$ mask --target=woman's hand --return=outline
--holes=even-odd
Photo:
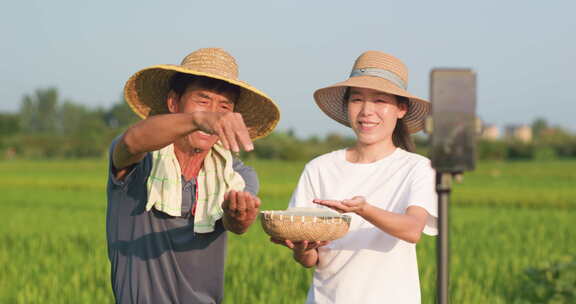
[[[314,203],[328,207],[340,213],[348,213],[352,212],[360,215],[364,210],[368,204],[363,196],[356,196],[352,198],[340,201],[334,200],[313,199]]]
[[[280,240],[272,238],[270,238],[270,241],[276,244],[282,245],[291,249],[295,252],[302,254],[303,254],[310,250],[316,249],[326,245],[330,242],[326,241],[301,241],[297,242],[289,240]]]
[[[271,242],[277,244],[282,245],[293,250],[293,258],[305,267],[311,267],[317,264],[318,260],[318,255],[317,248],[327,245],[330,242],[326,241],[304,241],[294,242],[290,240],[281,240],[270,238]]]

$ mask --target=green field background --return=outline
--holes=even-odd
[[[549,162],[481,162],[475,172],[467,173],[462,184],[455,185],[451,205],[451,303],[531,303],[527,289],[527,269],[570,259],[574,256],[576,247],[576,161],[553,161]],[[105,236],[106,184],[106,162],[101,160],[81,160],[77,161],[0,161],[0,303],[112,303]],[[270,243],[258,223],[242,236],[230,235],[226,270],[225,303],[303,303],[311,278],[312,271],[304,269],[293,262],[287,249]],[[249,161],[260,174],[262,209],[284,209],[304,164],[273,161]],[[435,238],[425,236],[417,246],[424,303],[435,303]]]

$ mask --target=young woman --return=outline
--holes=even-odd
[[[415,245],[420,239],[422,233],[436,235],[437,202],[434,187],[435,174],[427,158],[410,152],[414,148],[409,134],[421,130],[430,107],[428,102],[412,95],[406,91],[407,69],[401,61],[394,57],[378,51],[367,51],[356,60],[349,80],[315,91],[314,96],[317,104],[329,117],[353,129],[356,136],[356,143],[353,147],[332,152],[318,157],[307,164],[290,201],[290,207],[326,207],[352,216],[350,231],[342,238],[329,243],[313,241],[296,242],[272,240],[292,249],[295,260],[305,267],[316,266],[312,285],[308,293],[307,303],[420,303],[420,289]]]

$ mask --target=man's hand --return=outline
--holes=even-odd
[[[199,130],[200,130],[206,133],[218,135],[218,136],[225,148],[239,153],[241,147],[244,151],[250,151],[254,148],[247,128],[240,113],[232,112],[193,112],[194,120]]]
[[[351,212],[356,213],[360,215],[368,204],[363,196],[356,196],[351,199],[346,199],[341,201],[331,200],[314,199],[313,202],[320,205],[326,206],[340,213],[347,213]]]
[[[232,190],[225,194],[222,207],[224,211],[223,222],[225,228],[237,234],[243,234],[258,216],[260,204],[260,199],[248,192],[244,191],[236,191]]]

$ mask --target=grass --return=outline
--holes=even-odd
[[[26,161],[0,162],[0,211],[4,216],[0,229],[0,303],[109,303],[113,301],[109,280],[109,265],[106,252],[105,229],[105,207],[106,162],[99,160],[76,161]],[[554,262],[574,255],[576,247],[576,231],[572,227],[576,214],[576,161],[555,161],[554,162],[480,163],[475,172],[467,173],[463,184],[454,186],[451,208],[451,299],[453,303],[532,303],[523,291],[527,268]],[[230,237],[226,270],[225,293],[226,303],[303,303],[311,279],[311,270],[303,269],[293,262],[287,249],[270,243],[259,225],[254,225],[246,235]],[[263,209],[284,209],[304,164],[269,161],[252,161],[260,176]],[[423,303],[434,303],[435,287],[435,238],[425,237],[418,245]]]

